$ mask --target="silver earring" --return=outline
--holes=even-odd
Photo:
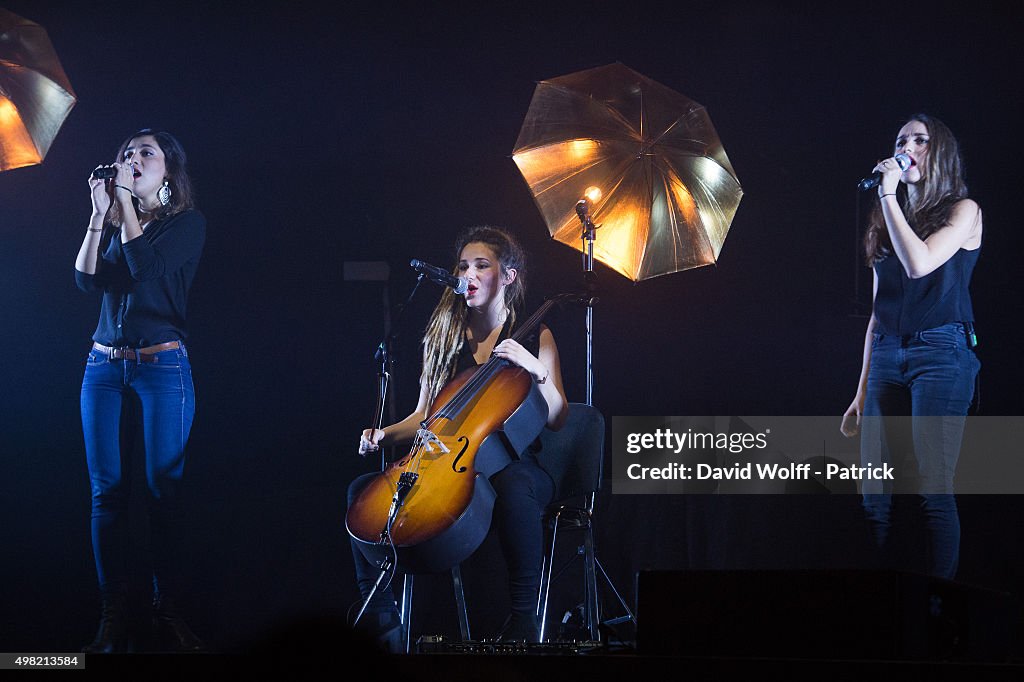
[[[165,180],[163,186],[158,189],[157,196],[162,206],[167,206],[170,202],[172,193],[167,180]]]

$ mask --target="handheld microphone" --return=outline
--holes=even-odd
[[[858,188],[863,191],[876,187],[880,182],[882,178],[882,172],[876,171],[866,178],[862,179],[858,185]],[[893,157],[902,171],[906,171],[914,165],[913,159],[908,155],[900,153]]]
[[[455,276],[443,269],[416,259],[410,261],[410,266],[432,281],[439,284],[452,288],[455,294],[460,295],[464,295],[468,289],[468,281],[464,278]]]
[[[105,167],[101,167],[94,170],[92,174],[92,178],[97,179],[109,179],[114,178],[117,174],[117,168],[110,166]]]

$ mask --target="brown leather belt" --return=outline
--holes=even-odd
[[[134,360],[145,363],[148,362],[158,362],[157,353],[168,350],[178,349],[182,346],[179,341],[172,341],[141,348],[135,349],[127,347],[110,347],[94,342],[93,348],[104,353],[112,360],[125,359]]]

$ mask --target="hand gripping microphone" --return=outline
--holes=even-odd
[[[863,191],[876,187],[880,182],[882,178],[882,172],[876,171],[866,178],[862,179],[858,185],[858,188]],[[895,155],[894,159],[897,163],[902,171],[906,171],[914,165],[913,159],[908,155],[900,153]]]

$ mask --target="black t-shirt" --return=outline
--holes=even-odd
[[[83,291],[101,290],[103,294],[99,321],[92,340],[105,345],[139,348],[187,338],[186,311],[188,294],[198,266],[205,240],[206,220],[199,211],[192,209],[149,224],[140,237],[122,244],[119,232],[109,226],[113,236],[98,260],[96,274],[89,275],[76,270],[76,282]]]

